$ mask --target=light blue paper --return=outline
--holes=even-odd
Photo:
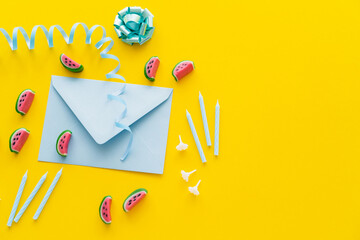
[[[39,154],[39,161],[70,164],[103,168],[162,174],[164,166],[173,89],[131,84],[126,84],[126,90],[121,96],[127,104],[127,115],[119,122],[131,127],[133,134],[132,149],[124,162],[119,160],[126,149],[130,134],[114,125],[124,109],[123,103],[108,100],[108,94],[112,94],[123,87],[122,83],[53,76],[50,88],[47,108]],[[57,154],[55,146],[57,138],[62,131],[67,129],[71,130],[73,135],[70,141],[68,157],[64,158]]]

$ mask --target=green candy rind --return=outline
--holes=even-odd
[[[16,130],[15,130],[10,137],[9,141],[9,145],[10,151],[15,153],[19,153],[19,152],[12,149],[12,145],[11,142],[13,141],[11,141],[14,135],[20,130],[24,130],[28,132],[29,133],[31,132],[25,128],[20,128]]]
[[[82,64],[80,64],[80,67],[75,69],[70,68],[65,65],[65,63],[63,63],[62,58],[61,60],[63,54],[61,54],[60,57],[60,61],[63,66],[68,70],[72,72],[77,73],[83,71],[84,68]]]
[[[25,115],[25,113],[19,111],[18,108],[18,103],[22,94],[27,91],[29,91],[33,93],[34,94],[36,93],[30,89],[26,89],[20,93],[17,99],[15,107],[16,112],[22,115]]]
[[[192,62],[194,68],[195,70],[195,65],[193,61],[188,60],[184,60],[182,61],[177,63],[173,69],[172,72],[172,74],[176,81],[178,81],[177,77],[174,75],[174,71],[178,65],[182,63],[183,62],[189,61]]]
[[[58,154],[64,157],[68,156],[63,154],[62,154],[59,152],[58,145],[60,139],[64,134],[68,132],[68,133],[72,134],[73,133],[69,130],[66,130],[62,132],[59,136],[56,143],[56,150]]]
[[[134,191],[130,194],[129,195],[125,200],[123,204],[123,209],[125,212],[129,212],[125,209],[125,204],[129,198],[130,198],[134,195],[138,193],[144,191],[147,195],[148,191],[147,190],[143,188],[140,188]]]
[[[144,74],[147,79],[153,82],[154,80],[155,82],[155,78],[150,78],[147,74],[146,68],[148,64],[151,60],[153,58],[159,58],[156,56],[154,56],[150,58],[146,63],[144,69]]]
[[[102,201],[99,207],[99,214],[102,221],[106,224],[110,224],[112,222],[107,222],[103,219],[102,215],[102,211],[100,210],[102,210],[102,206],[105,200],[108,198],[112,199],[113,198],[109,195],[107,196],[105,196]]]

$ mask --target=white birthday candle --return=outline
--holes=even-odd
[[[42,177],[37,184],[25,202],[22,207],[17,214],[14,220],[17,223],[29,205],[37,193],[38,191],[41,187],[46,179],[47,173],[46,174],[42,176]]]
[[[27,180],[27,172],[28,172],[27,170],[23,177],[19,188],[13,205],[9,218],[7,224],[8,227],[11,227],[17,209],[20,199],[21,198],[24,187]]]
[[[201,111],[203,123],[205,134],[206,138],[207,146],[211,146],[211,140],[209,130],[207,118],[205,108],[204,101],[202,96],[200,92],[199,93],[199,100]]]
[[[48,190],[45,195],[36,212],[33,218],[35,220],[37,220],[43,209],[49,198],[57,183],[62,173],[62,168],[56,175]]]
[[[201,146],[200,141],[197,134],[194,124],[191,117],[190,113],[186,110],[186,114],[191,131],[193,136],[199,153],[202,161],[204,164],[206,161],[205,155]]]
[[[215,131],[214,148],[214,155],[217,156],[219,155],[219,129],[220,113],[220,108],[218,100],[215,109]]]

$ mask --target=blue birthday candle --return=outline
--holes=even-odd
[[[200,141],[197,134],[196,130],[191,117],[190,113],[186,110],[186,114],[191,131],[193,136],[199,153],[202,161],[204,164],[206,161],[205,155],[201,146]]]
[[[42,177],[37,184],[25,202],[22,207],[17,214],[14,220],[17,223],[29,205],[41,187],[46,179],[47,175],[47,172],[46,174],[42,176]]]
[[[200,92],[199,93],[199,100],[201,111],[203,123],[205,134],[206,138],[207,146],[211,146],[211,140],[209,130],[207,118],[205,108],[204,101],[202,96]]]
[[[27,180],[27,172],[28,172],[27,170],[23,177],[19,188],[13,205],[9,218],[7,224],[8,227],[11,227],[13,220],[14,219],[17,208],[24,189],[25,184]]]
[[[215,109],[215,131],[214,148],[214,155],[217,156],[219,155],[219,129],[220,113],[220,108],[218,100]]]
[[[61,176],[62,172],[62,168],[56,175],[48,190],[45,195],[36,212],[33,218],[35,220],[37,220],[42,211],[50,196],[56,185],[58,181]]]

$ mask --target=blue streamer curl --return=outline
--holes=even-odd
[[[17,50],[18,44],[17,45],[19,32],[22,34],[29,50],[35,49],[35,40],[36,34],[38,29],[41,29],[45,35],[48,45],[51,49],[54,46],[53,39],[54,30],[56,29],[60,32],[64,39],[67,44],[72,44],[74,39],[75,32],[78,26],[82,26],[84,28],[86,35],[86,44],[91,44],[91,37],[94,31],[98,28],[102,28],[102,36],[101,40],[96,43],[95,46],[98,50],[106,43],[110,42],[105,49],[100,52],[100,56],[105,59],[110,59],[114,60],[118,62],[116,68],[105,75],[107,79],[115,78],[126,82],[125,78],[116,73],[120,70],[120,61],[118,57],[114,55],[107,53],[113,48],[114,42],[111,37],[106,37],[106,31],[104,27],[100,25],[94,25],[89,29],[85,23],[75,23],[72,27],[68,36],[62,27],[58,25],[54,25],[49,28],[49,31],[44,25],[38,25],[34,26],[29,37],[27,33],[23,27],[14,27],[12,34],[12,38],[4,28],[0,28],[0,32],[4,35],[10,47],[13,51]],[[130,150],[132,143],[133,139],[133,135],[131,129],[126,125],[120,123],[119,121],[125,117],[127,110],[127,106],[126,102],[119,97],[125,90],[125,83],[121,89],[116,96],[110,95],[107,97],[111,100],[116,100],[120,102],[125,106],[125,110],[120,114],[120,120],[115,121],[115,126],[126,130],[131,134],[130,139],[126,150],[121,160],[124,160],[127,156]]]

